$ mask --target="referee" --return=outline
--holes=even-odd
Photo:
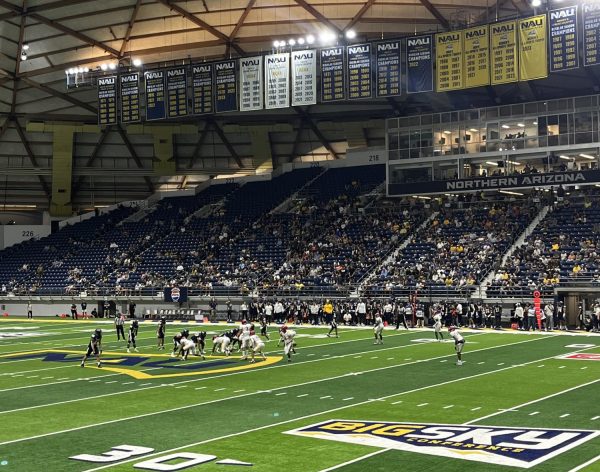
[[[114,322],[116,330],[117,338],[118,342],[121,338],[125,341],[124,326],[125,319],[123,315],[117,311]]]

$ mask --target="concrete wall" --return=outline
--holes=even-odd
[[[48,236],[51,232],[51,225],[6,225],[0,227],[0,231],[2,232],[2,236],[0,240],[0,249],[3,249],[33,238],[38,239]]]

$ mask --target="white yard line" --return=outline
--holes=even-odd
[[[599,460],[600,460],[600,455],[597,456],[582,464],[568,471],[569,472],[577,472],[581,470]]]
[[[319,472],[327,472],[335,470],[346,466],[369,458],[386,452],[392,449],[381,449],[376,451],[375,451],[346,462],[339,464],[329,468],[320,470]]]

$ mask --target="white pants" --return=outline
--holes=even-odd
[[[262,353],[263,349],[265,348],[265,344],[263,343],[259,343],[254,346],[253,351],[255,353]]]
[[[287,356],[293,348],[293,341],[289,341],[289,342],[286,341],[284,345],[284,352]]]

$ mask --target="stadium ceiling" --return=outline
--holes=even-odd
[[[29,121],[96,123],[97,102],[95,88],[65,89],[65,70],[74,67],[94,68],[111,61],[128,67],[138,58],[146,65],[171,65],[186,60],[208,60],[271,51],[273,41],[330,31],[342,37],[349,28],[357,32],[354,42],[440,31],[534,13],[526,0],[309,0],[0,0],[0,170],[4,170],[4,182],[0,181],[1,204],[32,203],[44,207],[48,199],[52,161],[52,135],[26,131]],[[288,162],[302,156],[342,158],[351,142],[360,145],[383,145],[384,135],[380,120],[386,117],[540,99],[552,96],[596,93],[599,89],[597,74],[588,68],[569,73],[569,80],[551,78],[532,85],[516,84],[443,94],[420,94],[389,99],[310,107],[186,119],[185,123],[197,125],[199,135],[175,140],[178,175],[169,178],[152,176],[152,137],[128,135],[121,127],[112,126],[95,135],[79,134],[75,137],[74,158],[73,203],[81,207],[143,197],[158,189],[190,186],[216,174],[253,173],[252,144],[242,126],[275,123],[289,125],[270,135],[274,163]],[[350,119],[376,123],[357,132],[356,127],[341,123]]]

